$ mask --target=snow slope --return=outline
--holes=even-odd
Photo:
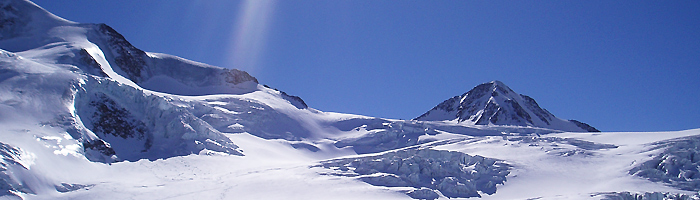
[[[310,107],[300,98],[258,83],[257,79],[240,70],[220,68],[164,54],[145,52],[133,46],[116,31],[104,24],[82,24],[61,19],[29,1],[19,0],[0,0],[0,185],[0,199],[309,199],[442,199],[451,198],[518,199],[619,199],[672,197],[679,199],[698,199],[700,177],[697,158],[700,129],[674,132],[650,133],[581,133],[584,129],[572,122],[556,118],[526,96],[518,95],[498,81],[476,86],[487,89],[466,93],[463,99],[470,99],[472,94],[489,93],[474,97],[480,106],[476,115],[459,114],[454,118],[437,118],[449,115],[442,111],[431,111],[419,120],[397,120],[319,111]]]

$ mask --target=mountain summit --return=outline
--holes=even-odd
[[[429,111],[418,117],[414,120],[427,121],[455,121],[459,123],[467,123],[475,125],[501,125],[528,126],[555,129],[558,130],[580,132],[600,132],[596,128],[575,120],[564,120],[556,117],[545,109],[541,108],[533,98],[515,92],[503,83],[499,81],[492,81],[490,82],[481,84],[475,87],[471,90],[461,95],[453,97],[439,104]]]

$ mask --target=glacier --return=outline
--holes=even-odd
[[[277,199],[468,199],[698,199],[698,145],[700,129],[666,132],[601,132],[584,122],[560,119],[539,106],[533,98],[516,93],[499,80],[485,83],[462,95],[451,98],[413,120],[388,119],[316,110],[301,98],[264,84],[244,71],[213,66],[162,53],[146,52],[130,44],[126,38],[107,25],[78,23],[63,19],[26,0],[0,0],[0,199]]]

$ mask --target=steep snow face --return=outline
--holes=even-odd
[[[541,108],[534,99],[526,95],[518,94],[500,81],[492,81],[492,82],[481,84],[466,93],[449,99],[441,103],[429,111],[418,117],[414,120],[429,121],[451,121],[476,125],[507,125],[539,127],[564,131],[585,132],[589,131],[596,132],[600,131],[584,123],[576,121],[568,121],[557,118],[546,110]]]
[[[36,52],[40,50],[46,54],[34,54],[32,58],[37,59],[42,56],[53,55],[54,58],[42,58],[54,64],[67,64],[80,67],[83,71],[95,75],[108,76],[122,83],[136,85],[142,88],[165,93],[183,95],[234,94],[248,93],[256,90],[258,82],[256,78],[243,71],[212,66],[168,55],[155,53],[147,53],[133,46],[119,33],[105,24],[80,24],[63,19],[52,14],[31,2],[23,0],[1,0],[0,5],[0,48],[8,51],[17,53],[31,50]],[[60,48],[64,48],[62,55],[55,55]]]
[[[91,32],[88,36],[89,40],[97,45],[104,53],[104,57],[115,72],[143,88],[154,91],[180,95],[238,94],[251,92],[257,89],[258,80],[246,72],[235,69],[226,69],[192,61],[169,55],[156,53],[147,53],[133,46],[119,33],[105,24],[85,25]]]

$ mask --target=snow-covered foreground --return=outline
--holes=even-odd
[[[700,129],[670,132],[599,133],[579,133],[566,131],[597,131],[592,126],[573,120],[562,120],[543,109],[532,98],[516,93],[500,82],[485,83],[466,93],[446,101],[424,115],[425,120],[396,120],[318,111],[310,107],[300,98],[258,83],[257,79],[242,71],[211,66],[168,55],[141,51],[107,25],[74,23],[54,16],[31,2],[20,0],[0,0],[0,199],[384,199],[436,199],[459,198],[511,199],[699,199],[700,181]]]
[[[150,161],[145,159],[133,162],[127,161],[109,164],[90,162],[77,152],[67,139],[46,136],[57,130],[47,127],[28,128],[32,124],[16,124],[12,138],[4,131],[3,142],[14,141],[28,155],[20,156],[20,162],[27,170],[12,169],[15,180],[23,180],[28,192],[16,194],[27,199],[92,199],[99,198],[122,199],[191,199],[195,198],[220,199],[411,199],[406,193],[422,188],[409,185],[398,185],[366,178],[391,174],[374,165],[364,165],[365,169],[375,167],[382,174],[353,175],[352,171],[362,166],[351,166],[349,170],[342,170],[336,167],[324,167],[322,163],[337,162],[336,155],[351,160],[367,157],[378,160],[395,151],[364,155],[340,156],[353,153],[341,150],[312,152],[305,149],[295,149],[283,140],[267,140],[246,133],[226,134],[231,140],[236,142],[246,156],[236,156],[213,153],[207,154],[180,156]],[[444,136],[449,138],[408,148],[406,149],[444,150],[495,159],[510,166],[504,184],[498,184],[494,194],[478,193],[485,199],[602,199],[606,193],[615,192],[643,193],[648,192],[670,192],[676,194],[697,194],[692,191],[684,191],[663,183],[653,182],[641,177],[630,175],[628,171],[662,153],[664,149],[655,149],[653,143],[657,141],[700,135],[700,130],[648,133],[566,133],[538,136],[493,136],[475,137],[456,135]],[[421,155],[425,159],[441,159],[439,155],[418,154],[414,152],[403,159]],[[419,166],[418,172],[432,169],[436,166]],[[445,198],[446,190],[439,190],[439,199]],[[15,168],[20,166],[9,164]]]

